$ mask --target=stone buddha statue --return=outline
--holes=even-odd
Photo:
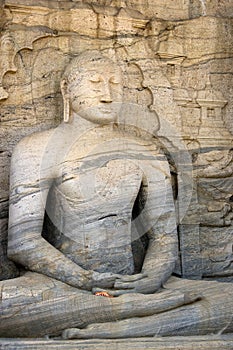
[[[161,335],[190,335],[232,331],[233,287],[228,283],[183,280],[172,276],[178,253],[176,219],[168,161],[150,139],[137,137],[120,125],[118,117],[121,112],[123,97],[123,80],[121,71],[118,65],[97,51],[86,51],[73,59],[66,69],[61,82],[61,88],[64,104],[64,121],[58,128],[27,136],[17,145],[12,156],[8,256],[22,267],[21,276],[14,279],[0,282],[2,298],[2,318],[0,333],[1,337],[33,337],[62,335],[63,339],[80,338],[108,338],[137,337]]]

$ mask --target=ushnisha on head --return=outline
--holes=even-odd
[[[122,73],[120,67],[114,62],[108,58],[103,56],[99,51],[95,50],[86,51],[73,59],[67,67],[64,73],[61,83],[61,87],[64,103],[64,121],[69,123],[69,120],[77,115],[95,124],[107,124],[115,121],[120,110],[123,96],[123,90]]]

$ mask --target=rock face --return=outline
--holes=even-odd
[[[156,145],[166,156],[170,166],[176,211],[180,254],[176,264],[175,272],[178,276],[195,279],[217,279],[221,281],[233,281],[233,227],[233,196],[232,183],[233,161],[233,138],[232,57],[233,47],[232,35],[233,7],[231,1],[225,0],[204,1],[198,0],[193,1],[111,0],[91,1],[1,0],[0,5],[0,126],[0,280],[6,280],[18,276],[20,268],[7,258],[7,244],[10,160],[13,148],[24,137],[38,131],[46,132],[60,124],[63,114],[63,104],[60,83],[63,71],[72,58],[86,50],[97,50],[121,66],[124,76],[124,105],[119,117],[120,122],[126,132],[128,127],[139,138],[153,140]],[[132,269],[131,253],[125,248],[125,265],[128,272]],[[61,237],[50,237],[48,233],[46,238],[61,246]],[[140,170],[133,168],[128,171],[133,174],[135,183]],[[121,170],[130,165],[118,164],[119,178],[123,177]],[[96,175],[106,179],[108,175],[108,168]],[[105,217],[101,230],[105,230],[110,219]],[[72,240],[72,217],[69,226]]]
[[[21,277],[0,282],[2,319],[0,333],[1,337],[34,337],[59,335],[64,339],[84,338],[129,338],[155,336],[193,335],[232,332],[233,294],[231,283],[196,281],[172,277],[178,255],[177,221],[185,216],[188,206],[187,198],[191,201],[191,186],[189,154],[182,145],[182,140],[172,133],[167,124],[161,122],[154,110],[123,100],[124,86],[122,72],[118,64],[97,50],[86,50],[72,59],[66,68],[60,83],[63,100],[63,122],[56,128],[32,134],[22,139],[15,148],[12,156],[10,180],[8,257],[21,266]],[[229,153],[219,155],[219,151],[211,151],[212,159],[228,164]],[[214,220],[206,214],[204,206],[201,221],[208,224]],[[220,223],[227,224],[232,219],[227,215]],[[202,164],[203,158],[197,159],[197,166]],[[196,177],[200,176],[203,170],[198,169]],[[212,171],[211,165],[207,172],[211,177]],[[167,133],[166,138],[162,133],[164,128]],[[229,207],[224,208],[224,212],[228,214]],[[183,197],[181,206],[179,196]],[[226,295],[223,303],[222,294]],[[215,210],[213,203],[210,209]]]

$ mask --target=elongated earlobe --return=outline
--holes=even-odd
[[[70,119],[70,105],[69,98],[66,96],[67,97],[63,97],[63,105],[64,103],[63,108],[64,108],[63,113],[63,119],[65,123],[68,123]]]
[[[65,79],[61,81],[61,90],[63,98],[63,119],[65,123],[68,123],[70,120],[70,104],[69,97],[67,91],[67,83]]]

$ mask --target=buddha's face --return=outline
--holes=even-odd
[[[103,124],[115,122],[121,107],[123,88],[121,72],[119,67],[110,61],[106,60],[101,60],[97,62],[87,62],[84,67],[68,85],[68,92],[70,101],[70,105],[73,112],[94,123]]]

